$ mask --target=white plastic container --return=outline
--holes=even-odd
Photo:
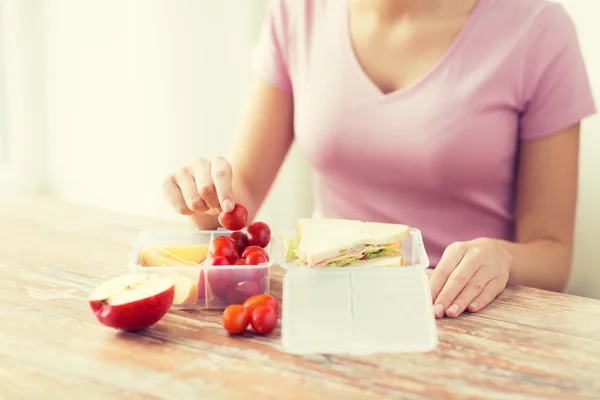
[[[374,268],[298,268],[288,271],[283,279],[282,324],[281,342],[284,352],[301,355],[320,354],[337,354],[360,355],[383,353],[405,353],[426,352],[434,350],[438,343],[437,327],[433,309],[428,277],[423,270],[400,267],[378,267]]]
[[[156,255],[155,246],[162,248],[167,247],[196,246],[195,253],[201,259],[197,249],[204,247],[207,253],[209,244],[218,236],[228,236],[232,231],[221,229],[214,231],[202,231],[194,229],[168,229],[166,230],[146,230],[139,233],[129,257],[129,265],[133,273],[139,272],[171,276],[176,280],[176,301],[172,307],[179,309],[223,309],[230,304],[240,304],[246,298],[254,294],[269,293],[270,289],[270,268],[272,264],[269,244],[265,249],[270,258],[268,262],[253,266],[241,265],[212,266],[209,259],[203,258],[201,262],[192,265],[169,258],[165,260],[160,258],[163,254]],[[151,261],[158,260],[155,264],[147,260]]]
[[[283,278],[282,311],[282,348],[288,353],[304,355],[317,354],[343,354],[358,355],[380,353],[406,353],[431,351],[436,348],[438,341],[437,329],[428,277],[424,270],[430,265],[420,230],[411,227],[409,236],[402,243],[401,252],[407,266],[365,267],[355,267],[349,266],[333,268],[303,267],[285,261],[285,250],[280,240],[274,240],[272,254],[274,261],[288,270]]]

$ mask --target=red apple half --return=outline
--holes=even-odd
[[[99,322],[108,327],[126,331],[135,331],[145,329],[159,321],[169,310],[174,300],[175,286],[173,279],[146,274],[129,274],[108,280],[93,290],[88,297],[89,304]]]

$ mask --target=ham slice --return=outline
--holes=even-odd
[[[323,267],[332,262],[342,259],[350,257],[355,257],[361,255],[365,252],[374,252],[385,249],[391,249],[389,250],[399,251],[401,247],[401,242],[400,243],[382,246],[376,246],[364,245],[347,250],[333,257],[327,258],[313,265],[310,265],[310,267]],[[380,256],[385,256],[396,255],[388,252],[382,252]],[[300,265],[304,266],[308,266],[307,262],[301,261]],[[366,255],[365,255],[358,259],[366,259]]]

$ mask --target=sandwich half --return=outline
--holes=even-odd
[[[312,218],[306,218],[297,220],[295,236],[285,238],[284,243],[287,262],[294,262],[300,266],[311,267],[323,267],[368,266],[372,267],[381,266],[403,266],[407,264],[401,255],[402,241],[409,237],[409,226],[401,224],[370,222],[342,219]]]

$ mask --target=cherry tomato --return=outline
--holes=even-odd
[[[233,265],[246,265],[246,260],[242,258],[240,258],[234,261]]]
[[[255,308],[250,314],[250,323],[254,331],[259,334],[263,335],[267,335],[271,333],[275,328],[277,323],[277,313],[274,308],[269,305],[260,305]]]
[[[245,260],[247,265],[257,265],[268,262],[267,257],[266,257],[262,254],[258,252],[252,252],[247,255],[247,256]]]
[[[224,257],[222,256],[214,256],[211,261],[211,265],[216,266],[230,265],[229,261]]]
[[[222,315],[222,323],[225,330],[230,334],[234,335],[238,335],[244,332],[248,326],[250,314],[243,306],[237,304],[235,305],[231,305],[226,308],[225,309]]]
[[[266,223],[262,222],[254,222],[249,225],[247,229],[247,233],[248,241],[250,245],[258,246],[264,248],[269,244],[271,237],[271,232],[269,227]]]
[[[220,256],[225,257],[230,264],[234,263],[236,259],[240,258],[236,248],[236,245],[232,239],[226,236],[218,236],[210,243],[208,251],[208,258],[214,258]]]
[[[227,299],[230,304],[242,304],[247,299],[255,295],[259,294],[259,287],[257,283],[253,281],[245,281],[236,283],[229,288],[228,292]]]
[[[231,232],[230,236],[236,243],[238,252],[241,253],[245,248],[249,246],[248,238],[246,234],[247,233],[245,233],[241,231]]]
[[[279,312],[279,306],[277,300],[273,296],[266,294],[259,294],[248,298],[248,299],[243,302],[243,306],[251,312],[256,308],[263,305],[267,305],[272,307],[278,314]]]
[[[238,249],[238,245],[236,240],[229,236],[226,236],[226,237],[235,247],[237,251]]]
[[[207,270],[206,272],[208,281],[210,288],[214,295],[220,298],[226,298],[229,288],[231,284],[231,270],[227,269],[216,269],[214,270]],[[218,256],[212,259],[212,265],[218,266],[219,265],[230,265],[227,259],[221,256]]]
[[[219,223],[226,229],[233,231],[237,231],[241,229],[246,225],[248,216],[248,212],[246,208],[240,204],[236,203],[232,211],[228,212],[220,211],[218,218]]]
[[[260,285],[260,280],[265,274],[266,268],[263,267],[259,268],[249,265],[247,268],[239,268],[231,270],[231,279],[234,283],[238,282],[249,281],[253,281]]]
[[[205,296],[205,284],[204,271],[201,271],[199,276],[198,287],[198,299],[200,300],[204,300]]]
[[[241,258],[242,258],[246,259],[249,254],[255,252],[256,252],[260,253],[266,257],[268,262],[269,258],[268,255],[264,249],[258,246],[255,246],[251,245],[246,248],[243,252],[241,256]]]

